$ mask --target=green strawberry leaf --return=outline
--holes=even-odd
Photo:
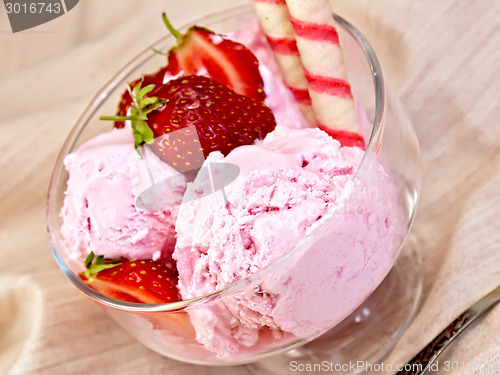
[[[88,255],[84,262],[84,265],[87,270],[91,265],[94,258],[94,253],[91,251]]]
[[[108,259],[103,257],[105,256],[100,255],[95,258],[95,254],[91,251],[88,255],[84,262],[86,270],[81,273],[81,274],[88,279],[96,276],[100,272],[104,270],[116,267],[122,264],[124,258],[120,258]]]
[[[155,85],[151,84],[139,90],[138,94],[137,95],[137,101],[142,108],[143,104],[142,101],[145,95],[152,91],[155,87]]]
[[[154,137],[154,133],[147,123],[147,115],[151,112],[166,104],[166,100],[154,96],[148,97],[144,97],[155,89],[155,85],[152,84],[142,87],[142,79],[133,89],[127,84],[127,89],[132,99],[132,103],[129,116],[100,116],[100,120],[109,121],[121,121],[130,120],[133,132],[134,140],[134,146],[141,157],[143,157],[139,147],[145,143],[149,144],[153,143]]]

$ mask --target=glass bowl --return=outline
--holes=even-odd
[[[63,204],[68,176],[63,164],[64,158],[90,138],[109,129],[99,120],[99,116],[114,113],[126,84],[144,73],[152,73],[165,64],[165,58],[151,49],[166,51],[176,43],[173,36],[163,38],[132,60],[100,90],[78,120],[64,144],[54,167],[47,201],[47,222],[50,245],[59,267],[75,286],[96,302],[125,330],[144,345],[165,356],[189,363],[208,365],[225,365],[249,363],[297,348],[324,334],[343,321],[369,297],[390,271],[408,237],[417,204],[421,175],[419,147],[411,126],[398,100],[386,84],[378,60],[366,39],[347,21],[335,16],[353,93],[368,120],[366,153],[349,186],[349,198],[330,216],[321,220],[288,252],[253,274],[213,293],[188,300],[164,304],[137,304],[117,300],[104,295],[89,287],[77,276],[83,265],[69,257],[64,247],[61,232],[62,221],[59,213]],[[235,32],[256,17],[251,6],[229,9],[193,22],[221,33]],[[278,328],[271,329],[259,319],[249,319],[242,331],[243,312],[257,299],[270,296],[273,303],[271,315]],[[385,234],[374,241],[371,235],[381,229]],[[385,215],[384,228],[377,222],[376,215]],[[280,295],[277,290],[288,291]],[[187,25],[180,30],[184,31],[191,25]]]

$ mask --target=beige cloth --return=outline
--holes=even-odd
[[[12,35],[5,12],[0,11],[0,142],[2,153],[0,161],[0,241],[2,252],[0,267],[0,374],[184,374],[251,374],[247,367],[213,368],[194,366],[161,357],[134,341],[63,276],[52,258],[46,235],[44,211],[48,182],[57,153],[72,125],[97,90],[132,57],[165,33],[157,21],[161,10],[168,10],[172,20],[179,24],[244,1],[220,0],[161,1],[85,0],[65,16],[32,30]],[[421,201],[414,231],[422,242],[421,250],[425,263],[424,300],[417,316],[386,361],[404,363],[470,304],[500,284],[500,231],[497,223],[500,216],[500,89],[500,29],[499,25],[500,1],[436,0],[335,0],[337,10],[361,29],[375,47],[386,73],[402,100],[416,129],[423,153],[424,178]],[[500,374],[500,307],[496,307],[463,335],[444,355],[443,360],[464,362],[481,361],[496,364],[497,370],[459,371],[455,374]]]

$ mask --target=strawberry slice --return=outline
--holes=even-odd
[[[101,293],[113,298],[129,302],[154,304],[155,303],[163,303],[179,301],[181,299],[177,288],[174,273],[162,264],[151,260],[142,260],[134,261],[123,258],[115,259],[106,259],[101,255],[96,258],[92,251],[85,261],[86,270],[81,273],[80,277],[87,285]]]
[[[179,45],[172,47],[168,53],[168,66],[171,73],[175,75],[182,71],[184,75],[198,74],[199,70],[205,70],[209,77],[222,84],[229,87],[238,93],[261,101],[265,99],[264,85],[259,70],[258,60],[250,50],[240,43],[230,40],[203,27],[193,26],[184,34],[179,33],[170,23],[164,12],[162,16],[168,29],[177,39]]]
[[[159,88],[162,84],[166,73],[174,76],[182,72],[185,75],[192,75],[202,72],[221,84],[229,87],[240,94],[262,101],[266,98],[263,81],[258,68],[259,64],[254,54],[242,44],[228,39],[205,28],[197,26],[191,27],[185,34],[181,34],[173,27],[164,13],[162,15],[165,24],[170,32],[176,37],[178,44],[170,49],[168,53],[168,66],[163,67],[156,73],[145,75],[128,84],[132,90],[139,81],[143,86],[154,85]],[[132,99],[128,91],[125,91],[118,106],[117,116],[126,116],[132,103]],[[124,128],[125,121],[115,121],[114,128]]]
[[[166,73],[174,76],[182,72],[185,75],[198,74],[202,72],[221,84],[229,87],[238,93],[261,101],[265,101],[264,83],[259,71],[259,62],[253,53],[242,44],[233,41],[200,26],[193,26],[183,35],[172,26],[165,13],[161,15],[168,29],[177,40],[178,44],[170,49],[167,54],[168,66],[163,67],[155,73],[146,75],[128,84],[131,90],[141,81],[143,86],[152,85],[161,86]],[[132,103],[132,99],[128,91],[124,91],[118,107],[117,116],[126,116]],[[115,121],[115,128],[124,128],[125,121]]]

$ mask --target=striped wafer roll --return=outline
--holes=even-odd
[[[292,25],[306,78],[308,83],[309,91],[318,126],[339,140],[346,146],[364,146],[364,141],[360,134],[360,129],[351,89],[349,84],[337,33],[328,0],[286,0]]]
[[[303,70],[299,52],[297,48],[294,31],[290,22],[288,9],[285,0],[252,0],[256,12],[264,32],[274,53],[275,58],[282,73],[283,79],[295,97],[306,120],[311,126],[315,126],[316,122],[309,94],[307,81]]]

